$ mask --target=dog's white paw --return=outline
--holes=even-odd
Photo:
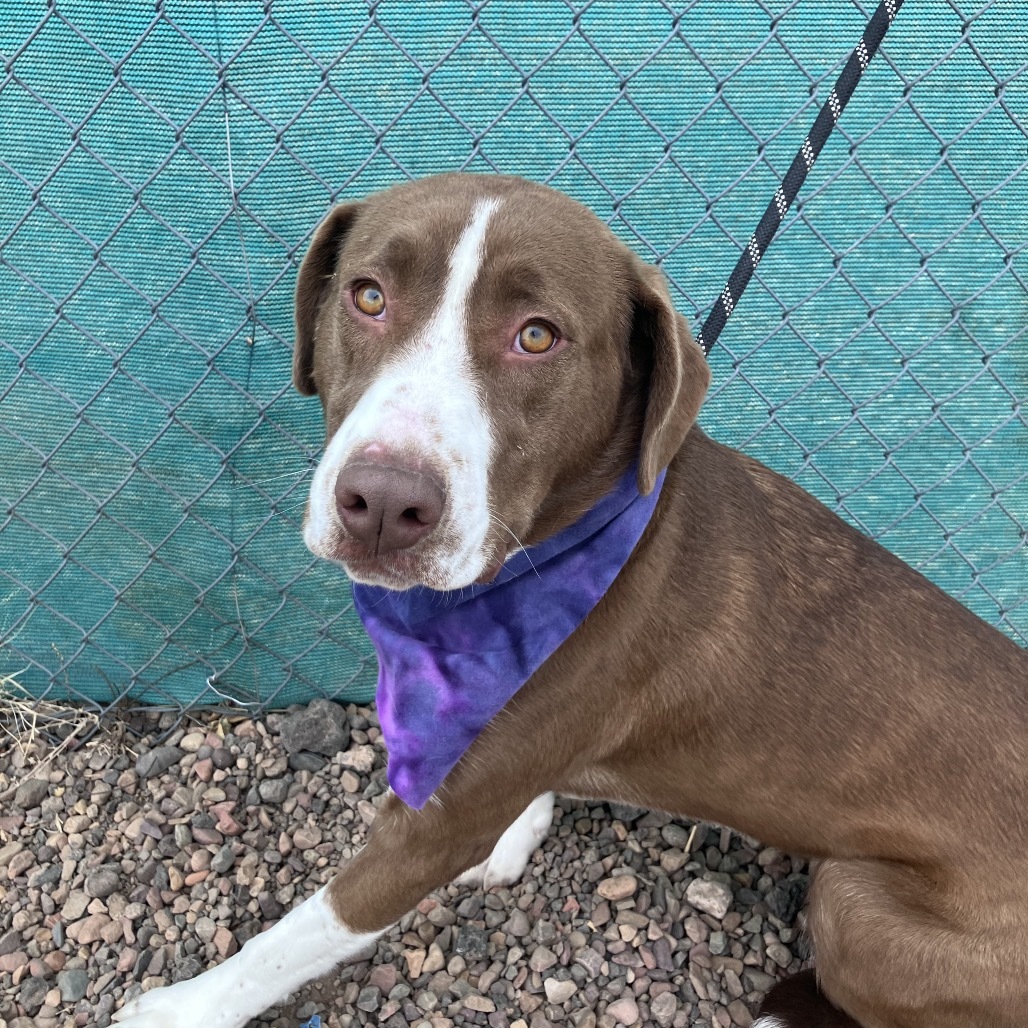
[[[553,793],[547,793],[535,799],[501,837],[487,860],[463,873],[457,880],[457,884],[488,890],[495,887],[511,885],[520,880],[533,852],[547,836],[552,821],[553,809]]]
[[[146,992],[130,1001],[112,1015],[112,1019],[122,1028],[198,1028],[243,1028],[250,1018],[249,1013],[234,1005],[232,996],[226,996],[221,988],[209,978],[209,972],[196,978]]]

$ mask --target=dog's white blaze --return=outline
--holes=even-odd
[[[340,531],[334,500],[334,483],[339,470],[352,455],[374,443],[388,450],[419,456],[444,474],[448,500],[441,523],[425,543],[436,567],[434,588],[457,588],[471,583],[484,569],[489,556],[482,550],[489,527],[488,471],[492,445],[492,427],[472,376],[467,334],[467,302],[481,264],[487,225],[500,200],[488,199],[477,202],[471,220],[450,255],[448,276],[442,300],[432,317],[402,356],[384,368],[331,439],[313,479],[308,516],[304,531],[305,544],[317,555],[330,555],[334,536]]]
[[[759,1018],[753,1022],[751,1028],[790,1028],[787,1024],[779,1018],[772,1016],[765,1016]]]
[[[355,933],[338,920],[322,889],[296,907],[272,927],[248,941],[236,955],[195,978],[148,992],[134,999],[112,1016],[122,1028],[194,1028],[198,1025],[213,1025],[217,1028],[240,1028],[268,1007],[274,1005],[309,980],[324,974],[341,962],[363,953],[382,933]]]

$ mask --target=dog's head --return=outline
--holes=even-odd
[[[313,553],[341,563],[356,581],[400,588],[454,589],[492,578],[509,555],[573,523],[638,459],[638,488],[647,493],[682,442],[698,412],[710,378],[707,366],[682,317],[674,312],[662,273],[640,261],[603,223],[578,203],[548,188],[510,177],[444,175],[403,185],[334,209],[316,231],[297,281],[294,381],[301,393],[321,396],[328,442],[313,483],[303,537]]]

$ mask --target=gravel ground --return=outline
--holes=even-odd
[[[77,752],[50,754],[41,740],[0,750],[0,1028],[105,1027],[125,996],[185,978],[223,959],[323,883],[362,843],[385,789],[384,756],[374,711],[350,705],[335,725],[343,749],[330,758],[283,748],[282,714],[261,721],[194,719],[168,734],[169,722],[152,713],[114,722]],[[486,893],[450,886],[428,897],[381,940],[371,960],[345,966],[253,1023],[296,1027],[316,1012],[330,1028],[364,1024],[442,1028],[463,1024],[538,1028],[566,1022],[582,1028],[642,1025],[748,1026],[756,1003],[776,978],[806,966],[807,951],[795,921],[806,887],[806,864],[727,830],[624,807],[560,799],[551,832],[517,886]]]

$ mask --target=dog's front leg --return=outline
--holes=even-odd
[[[194,979],[145,993],[127,1004],[113,1016],[125,1028],[238,1028],[306,983],[367,950],[383,932],[427,894],[487,858],[508,825],[519,823],[518,814],[527,807],[538,815],[543,804],[529,803],[537,789],[522,793],[507,782],[502,795],[487,795],[452,787],[430,801],[423,811],[414,811],[391,794],[380,811],[366,847],[327,885],[266,931],[248,942],[235,956]]]

